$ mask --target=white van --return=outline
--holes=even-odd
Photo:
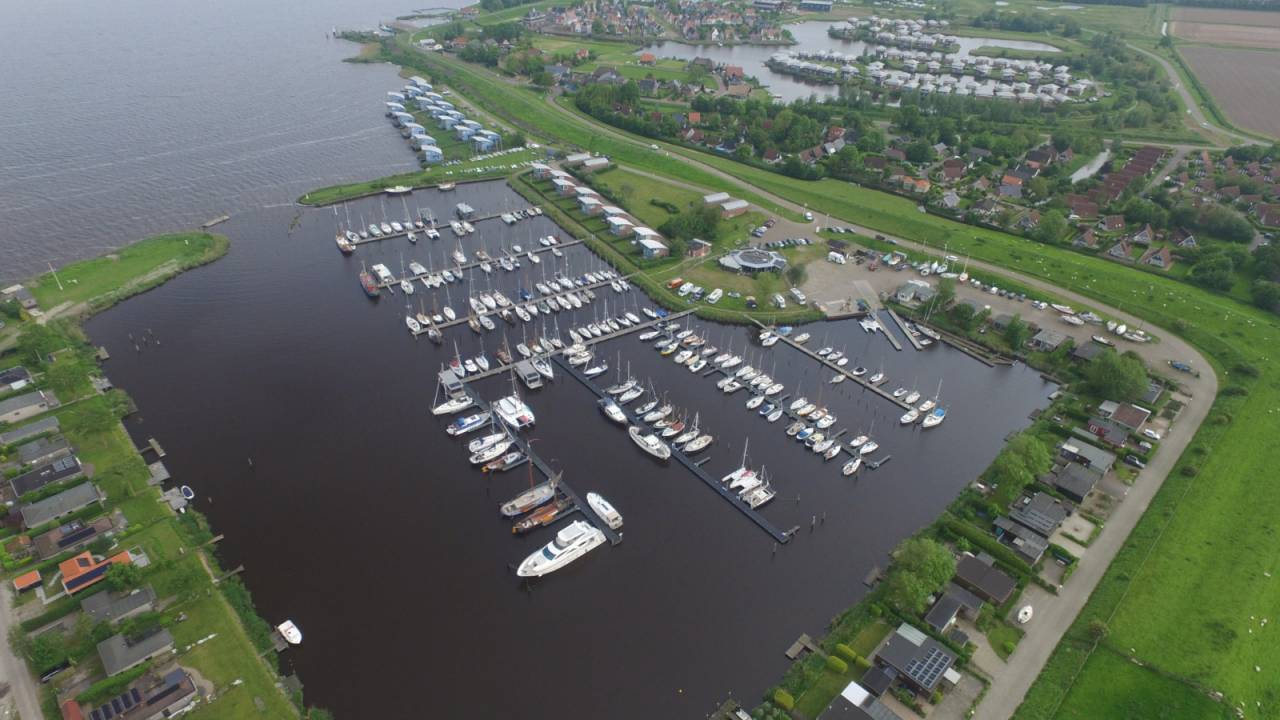
[[[802,305],[806,303],[807,299],[804,293],[798,288],[794,287],[790,289],[790,293],[795,299],[798,303]]]
[[[846,264],[846,257],[841,253],[833,251],[828,253],[827,257],[828,261],[837,264]]]
[[[775,293],[772,298],[772,301],[778,309],[786,309],[786,301],[784,297],[779,293]]]

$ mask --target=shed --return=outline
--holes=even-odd
[[[749,205],[745,200],[735,199],[721,204],[721,215],[725,218],[733,217],[744,213],[748,210]]]
[[[610,163],[609,159],[605,157],[594,157],[584,161],[581,165],[582,172],[594,172],[609,167]]]
[[[1055,331],[1047,329],[1042,329],[1030,341],[1031,345],[1036,349],[1045,352],[1052,352],[1059,348],[1068,339],[1065,334]]]
[[[728,192],[717,192],[709,194],[703,196],[704,205],[720,205],[732,199]]]

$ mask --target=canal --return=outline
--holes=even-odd
[[[748,438],[752,464],[767,466],[779,496],[761,510],[777,528],[803,527],[792,542],[774,552],[773,540],[677,464],[662,466],[637,450],[621,429],[604,419],[587,390],[567,377],[525,396],[537,415],[534,450],[561,469],[579,492],[600,491],[625,515],[624,543],[600,548],[559,573],[527,586],[509,568],[550,539],[550,529],[515,539],[496,505],[529,484],[524,469],[489,478],[469,467],[464,449],[429,412],[437,372],[457,347],[463,356],[496,349],[505,325],[481,339],[464,325],[447,331],[443,347],[409,337],[403,319],[406,305],[445,303],[444,291],[365,298],[355,279],[362,265],[416,261],[438,268],[458,241],[446,230],[439,241],[400,239],[362,246],[349,258],[337,253],[332,232],[346,211],[282,206],[243,213],[219,229],[233,238],[229,256],[105,312],[87,323],[91,339],[112,351],[107,373],[142,409],[127,425],[136,438],[156,437],[167,449],[170,472],[198,493],[197,506],[226,537],[219,550],[226,567],[242,564],[261,613],[271,622],[293,618],[307,639],[283,659],[301,674],[309,702],[328,707],[341,718],[433,716],[699,718],[730,694],[751,703],[786,670],[785,649],[801,633],[820,634],[828,620],[865,593],[860,580],[902,539],[929,522],[989,463],[1009,433],[1027,425],[1030,412],[1047,404],[1052,387],[1025,366],[989,368],[948,347],[895,352],[881,335],[864,333],[855,321],[806,326],[815,343],[844,349],[852,360],[930,397],[940,385],[949,420],[932,431],[898,427],[899,408],[849,382],[831,387],[828,372],[782,343],[768,350],[753,344],[755,330],[698,323],[714,344],[744,352],[796,393],[820,400],[840,417],[834,428],[871,433],[893,462],[850,479],[784,435],[785,422],[770,424],[744,407],[745,393],[728,396],[632,336],[603,343],[599,353],[652,385],[715,436],[706,470],[717,478],[737,466]],[[484,213],[525,206],[502,182],[414,192],[406,204],[447,218],[462,200]],[[543,217],[510,226],[490,220],[462,242],[468,254],[531,242],[558,229]],[[556,269],[548,253],[541,265],[488,276],[477,270],[449,291],[453,308],[463,312],[468,287],[501,289],[509,296]],[[592,307],[555,316],[562,330],[588,322],[608,298],[610,314],[651,305],[634,292],[621,297],[604,287]],[[352,218],[402,217],[400,200],[375,198],[349,203]],[[565,249],[557,268],[570,275],[604,267],[583,245]],[[492,400],[510,388],[502,376],[478,383],[479,393]],[[148,331],[161,341],[136,352],[128,338]],[[514,346],[522,329],[504,328]]]

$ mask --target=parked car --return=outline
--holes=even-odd
[[[1185,362],[1170,360],[1169,365],[1174,369],[1181,372],[1188,373],[1192,372],[1191,366]]]
[[[1138,469],[1142,469],[1146,467],[1143,461],[1135,455],[1130,454],[1125,457],[1124,462]]]
[[[807,302],[806,295],[798,288],[793,287],[790,290],[791,295],[795,298],[797,302],[803,305]]]
[[[811,221],[815,218],[812,212],[807,211],[804,213],[804,217],[806,221]]]
[[[756,298],[753,296],[747,296],[745,300],[745,304],[747,308],[752,309],[757,309],[758,305]]]
[[[1145,436],[1153,440],[1158,441],[1162,439],[1161,433],[1153,429],[1147,428],[1142,431]]]

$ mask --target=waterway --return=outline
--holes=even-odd
[[[658,56],[691,60],[696,57],[707,57],[718,63],[741,66],[747,76],[755,77],[780,99],[787,102],[810,97],[835,97],[839,89],[834,85],[811,82],[771,70],[765,64],[772,55],[787,50],[811,52],[833,50],[849,55],[861,55],[869,45],[864,42],[830,37],[826,32],[833,22],[798,22],[787,26],[796,41],[795,45],[782,47],[751,45],[721,46],[713,44],[694,45],[675,42],[665,42],[653,44],[641,50]],[[1061,52],[1055,46],[1032,41],[960,36],[958,40],[959,48],[954,54],[963,57],[982,47],[994,47],[1050,53]]]
[[[403,85],[392,66],[341,63],[359,47],[327,36],[333,28],[371,28],[408,10],[402,0],[299,0],[186,3],[143,0],[120,4],[67,0],[36,2],[0,1],[0,9],[11,31],[0,48],[0,132],[0,281],[19,280],[47,266],[98,255],[151,234],[187,228],[244,209],[288,203],[310,188],[414,169],[412,151],[388,126],[380,110],[387,91]]]
[[[226,537],[219,550],[226,567],[242,564],[261,613],[272,622],[291,617],[303,628],[306,643],[285,653],[285,664],[300,672],[310,702],[332,708],[340,718],[413,717],[426,707],[440,717],[702,718],[729,694],[751,703],[786,670],[783,652],[800,633],[819,634],[831,617],[863,595],[862,579],[901,539],[929,522],[988,464],[1010,432],[1027,425],[1029,412],[1046,405],[1052,387],[1026,366],[989,368],[949,348],[895,352],[882,336],[865,334],[853,321],[806,326],[815,343],[844,348],[857,364],[887,371],[890,381],[932,395],[940,382],[949,420],[932,431],[898,427],[899,408],[849,382],[832,387],[827,372],[788,347],[758,348],[749,328],[702,326],[714,344],[744,350],[794,392],[821,400],[841,418],[833,429],[870,432],[893,461],[850,480],[784,435],[785,422],[770,424],[744,407],[745,394],[727,396],[632,336],[602,344],[600,354],[645,378],[716,437],[706,469],[717,478],[737,466],[748,438],[752,464],[767,466],[780,495],[762,512],[778,528],[802,527],[793,541],[774,552],[774,541],[677,464],[657,465],[600,414],[587,390],[568,377],[526,396],[538,417],[533,448],[559,468],[579,492],[597,490],[614,502],[627,519],[621,546],[599,548],[574,565],[529,587],[509,569],[550,538],[549,530],[514,539],[496,506],[529,482],[523,470],[489,478],[469,467],[462,446],[442,433],[446,421],[429,415],[436,373],[457,346],[464,357],[480,351],[481,339],[464,326],[449,330],[443,347],[409,337],[402,320],[407,299],[399,293],[368,301],[355,281],[362,264],[440,263],[457,242],[447,230],[439,242],[395,240],[366,245],[346,259],[333,246],[334,223],[346,219],[343,210],[270,207],[240,214],[221,228],[233,241],[229,256],[93,318],[87,332],[113,354],[105,370],[143,409],[128,425],[135,438],[155,437],[166,447],[171,473],[198,492],[197,506]],[[482,214],[524,205],[502,182],[489,182],[448,192],[416,191],[407,202],[447,218],[456,202],[467,201]],[[468,254],[531,241],[557,229],[543,217],[509,227],[490,220],[462,242]],[[471,271],[476,289],[529,287],[554,260],[511,273]],[[351,202],[352,219],[403,215],[398,199]],[[585,247],[567,248],[558,268],[572,275],[602,265]],[[509,390],[509,379],[482,380],[477,390],[490,400]],[[649,303],[604,289],[596,294],[634,310]],[[583,309],[576,320],[557,315],[562,331],[591,319],[594,310]],[[135,350],[130,339],[148,330],[160,341]],[[454,284],[449,299],[461,311],[466,290]],[[499,340],[497,332],[482,339],[490,357]],[[420,284],[412,302],[434,302]]]

